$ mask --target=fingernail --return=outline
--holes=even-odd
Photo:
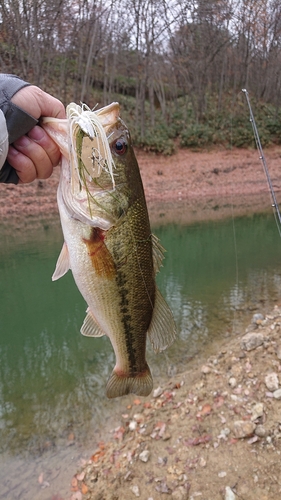
[[[44,138],[45,133],[43,129],[39,126],[35,126],[33,129],[32,128],[28,134],[28,135],[32,140],[39,141]]]

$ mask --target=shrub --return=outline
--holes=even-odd
[[[146,151],[161,153],[165,155],[170,155],[174,153],[175,149],[175,143],[169,136],[168,132],[165,128],[158,125],[153,128],[147,129],[144,137],[142,139],[139,131],[135,131],[133,135],[133,141],[134,145],[142,148]]]
[[[203,147],[211,144],[214,142],[212,141],[213,135],[212,130],[209,125],[201,124],[193,124],[186,128],[182,133],[180,137],[180,145],[183,147]]]

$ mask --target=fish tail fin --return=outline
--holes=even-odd
[[[129,376],[117,374],[114,369],[109,380],[106,387],[106,394],[108,398],[113,398],[123,396],[132,393],[141,396],[147,396],[151,393],[153,386],[153,381],[151,373],[147,364],[143,372],[134,376]]]

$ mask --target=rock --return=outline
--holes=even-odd
[[[172,492],[171,497],[175,500],[188,500],[189,496],[189,494],[187,490],[182,486],[181,486],[177,488]]]
[[[232,490],[229,486],[226,486],[225,491],[225,495],[224,500],[236,500],[237,497],[236,496]]]
[[[207,462],[206,461],[204,458],[204,457],[201,456],[199,459],[199,465],[202,467],[206,467]]]
[[[160,386],[154,390],[153,393],[153,398],[158,398],[163,392],[163,390]]]
[[[273,392],[273,397],[276,399],[280,400],[281,398],[281,389],[279,389]]]
[[[135,414],[133,417],[134,420],[138,423],[139,423],[143,422],[145,417],[144,416],[143,414],[139,413],[140,414]]]
[[[249,438],[247,442],[249,443],[247,444],[252,444],[256,443],[259,439],[257,435],[252,436],[250,439]]]
[[[264,337],[262,333],[251,332],[249,333],[248,333],[242,337],[240,345],[241,349],[248,351],[255,349],[263,344],[264,340]]]
[[[223,478],[228,474],[224,471],[222,471],[218,473],[218,477],[221,478]]]
[[[226,428],[222,429],[218,437],[218,439],[222,439],[226,440],[228,435],[230,434],[230,430],[229,428]]]
[[[264,407],[263,403],[258,403],[254,405],[252,409],[252,415],[251,420],[254,421],[258,418],[259,418],[263,415],[264,411]]]
[[[134,494],[137,497],[141,496],[140,495],[139,487],[136,485],[134,485],[130,487],[130,489]]]
[[[141,461],[146,463],[148,460],[150,456],[150,452],[147,450],[145,450],[141,452],[139,456],[139,458]]]
[[[171,434],[168,432],[164,432],[163,437],[162,435],[162,439],[163,441],[167,441],[171,438]]]
[[[237,384],[237,381],[235,377],[230,377],[228,381],[228,385],[229,384],[231,388],[235,388]]]
[[[259,437],[265,437],[267,432],[266,431],[265,427],[262,425],[257,425],[255,430],[255,434]]]
[[[264,320],[264,316],[260,313],[257,313],[253,315],[252,319],[252,323],[259,324]]]
[[[234,433],[236,438],[240,439],[252,436],[255,430],[256,426],[253,422],[249,421],[238,420],[240,421],[234,421]]]
[[[203,365],[201,368],[201,373],[205,374],[209,374],[211,372],[211,368],[207,365]]]
[[[136,424],[138,423],[134,420],[130,422],[129,425],[129,430],[132,431],[136,430],[138,424]]]
[[[279,381],[277,373],[273,372],[272,373],[268,373],[265,377],[265,384],[268,390],[272,392],[276,391],[279,387]]]

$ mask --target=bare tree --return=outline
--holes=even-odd
[[[179,107],[179,98],[186,103],[186,115],[192,105],[193,114],[198,122],[204,119],[210,97],[216,101],[218,110],[222,108],[226,93],[235,95],[245,85],[256,97],[272,103],[279,109],[281,102],[281,5],[279,0],[191,0],[187,3],[180,0],[74,0],[0,0],[0,61],[2,71],[16,73],[38,85],[44,86],[67,103],[70,99],[86,101],[91,106],[95,104],[97,93],[102,105],[115,98],[115,92],[135,96],[135,123],[142,138],[154,127],[161,114],[163,121],[169,122],[171,104]]]

